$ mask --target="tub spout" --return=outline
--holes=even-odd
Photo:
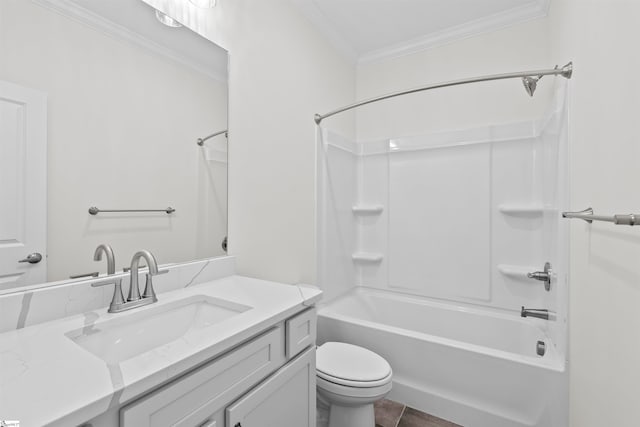
[[[546,309],[526,309],[523,305],[521,308],[521,317],[525,318],[528,317],[533,317],[542,319],[547,320],[552,320],[552,321],[556,319],[555,313]]]

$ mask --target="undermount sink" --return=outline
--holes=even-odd
[[[226,320],[250,309],[251,307],[222,299],[200,295],[197,295],[151,308],[138,313],[125,314],[111,320],[71,331],[64,334],[76,344],[110,364],[116,364],[177,340],[190,331],[204,328]]]

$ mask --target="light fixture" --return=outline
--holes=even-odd
[[[156,18],[163,24],[167,26],[175,28],[183,26],[179,22],[165,14],[157,10],[156,11]]]
[[[200,8],[211,8],[215,7],[216,3],[216,0],[189,0],[191,3]]]

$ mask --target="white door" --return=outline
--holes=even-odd
[[[46,187],[47,145],[46,141],[47,113],[46,95],[40,92],[0,80],[0,290],[46,282],[46,220],[47,216]]]

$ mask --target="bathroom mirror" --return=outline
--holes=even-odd
[[[17,263],[29,253],[0,254],[0,266],[4,269],[15,267],[19,273],[0,271],[0,292],[36,283],[66,280],[73,276],[106,272],[106,261],[93,261],[94,250],[101,243],[110,244],[114,249],[117,271],[128,265],[134,252],[143,249],[151,250],[161,265],[226,255],[222,243],[226,236],[227,214],[227,135],[223,132],[199,146],[196,140],[227,129],[227,51],[184,27],[174,28],[160,23],[153,8],[141,0],[3,0],[0,4],[0,81],[43,96],[46,119],[43,133],[47,141],[39,152],[16,150],[17,156],[46,156],[46,171],[40,183],[19,187],[21,172],[31,177],[33,170],[15,171],[15,179],[0,180],[0,185],[11,185],[8,206],[19,210],[0,219],[9,225],[0,225],[0,243],[10,241],[24,222],[21,201],[47,206],[38,212],[29,211],[29,215],[39,215],[46,224],[46,246],[27,251],[42,253],[43,259],[40,264]],[[15,278],[42,267],[46,269],[45,275],[30,282]],[[34,200],[40,185],[45,187],[46,201]],[[36,133],[27,119],[26,134],[29,139]],[[158,210],[151,212],[103,212],[106,210]],[[93,216],[88,212],[93,206],[101,211]],[[7,190],[0,189],[0,197],[7,197]],[[34,109],[25,103],[27,114]],[[6,119],[0,125],[7,127]]]

